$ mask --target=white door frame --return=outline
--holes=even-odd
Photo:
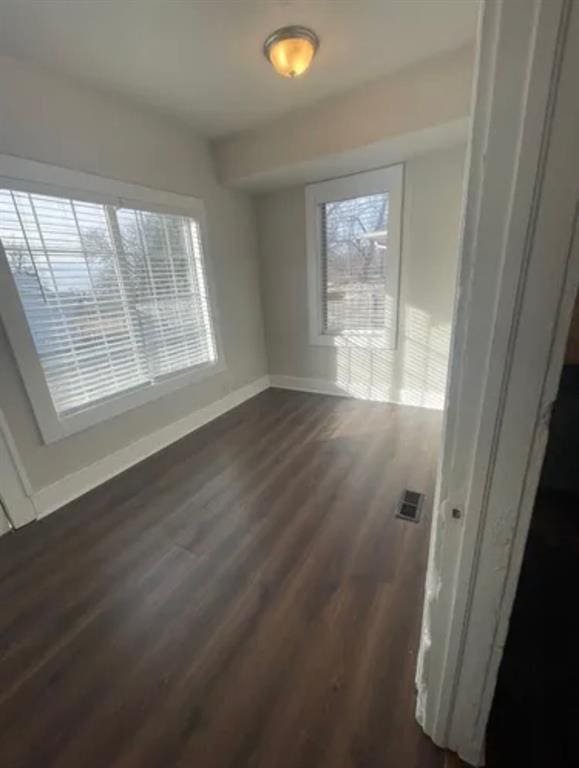
[[[4,415],[0,409],[0,536],[13,528],[18,528],[37,519],[37,512],[32,500],[33,490]]]
[[[438,745],[457,751],[468,762],[479,765],[484,759],[484,736],[517,583],[548,432],[549,417],[562,366],[564,348],[579,277],[579,245],[575,236],[579,182],[579,109],[576,96],[576,74],[579,70],[579,2],[572,0],[487,0],[481,17],[475,99],[461,249],[461,268],[455,314],[445,430],[430,548],[421,643],[417,673],[417,719]]]

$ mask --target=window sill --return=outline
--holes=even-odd
[[[159,399],[182,388],[198,383],[219,373],[226,369],[225,363],[221,359],[213,363],[207,363],[171,376],[153,385],[148,386],[119,395],[93,405],[89,405],[84,409],[68,415],[57,416],[53,411],[54,417],[42,418],[38,419],[44,441],[47,445],[54,442],[113,418],[141,406]]]

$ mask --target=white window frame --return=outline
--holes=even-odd
[[[120,393],[69,415],[59,415],[55,409],[20,299],[4,253],[0,253],[0,314],[16,359],[26,390],[44,442],[51,443],[162,397],[179,389],[214,375],[226,369],[221,340],[211,263],[208,249],[204,201],[196,198],[158,190],[10,156],[0,155],[0,188],[62,197],[94,203],[133,208],[146,211],[191,217],[198,223],[202,245],[210,314],[212,320],[217,358],[215,362],[203,364],[167,377],[160,381],[126,393]]]
[[[315,345],[325,345],[339,347],[357,347],[395,350],[397,346],[398,328],[402,217],[403,180],[404,170],[403,163],[392,166],[311,184],[306,187],[306,243],[308,267],[308,288],[310,344]],[[384,330],[354,330],[333,334],[323,332],[322,234],[320,209],[322,204],[385,192],[389,195],[387,276],[386,280],[387,294],[391,299],[393,308],[392,323],[384,326]]]

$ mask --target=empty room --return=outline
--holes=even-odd
[[[533,493],[524,490],[541,469],[542,453],[522,426],[543,424],[546,382],[558,380],[567,330],[574,298],[576,252],[568,246],[572,215],[559,154],[572,155],[576,133],[557,128],[570,123],[577,9],[572,2],[448,0],[154,0],[106,2],[2,0],[0,15],[0,764],[9,768],[259,767],[430,768],[485,762],[485,731],[530,516],[506,497],[513,489],[531,510]],[[540,281],[542,217],[561,239],[550,247],[549,280]],[[541,306],[542,318],[524,316],[537,284],[553,286]],[[508,438],[514,458],[502,486],[497,467]],[[528,395],[511,404],[508,394],[522,370]],[[526,343],[538,359],[517,367]],[[492,516],[504,509],[504,538]]]

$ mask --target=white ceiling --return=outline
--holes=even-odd
[[[438,53],[465,44],[474,38],[478,0],[0,0],[0,51],[142,103],[188,122],[202,133],[213,138],[236,132]],[[262,55],[263,40],[273,29],[292,22],[313,27],[322,41],[312,69],[302,78],[290,80],[276,76]]]

